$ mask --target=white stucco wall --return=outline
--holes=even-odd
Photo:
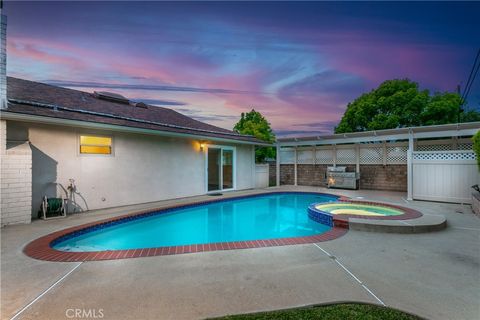
[[[46,125],[21,123],[8,121],[7,138],[11,140],[29,139],[32,150],[32,213],[36,216],[43,194],[51,196],[58,195],[65,191],[71,178],[75,180],[76,190],[74,202],[78,210],[89,210],[205,194],[205,154],[200,149],[199,140],[163,137],[148,135],[102,131]],[[253,147],[249,145],[236,145],[237,169],[237,190],[254,188],[254,171]],[[113,136],[113,155],[80,155],[78,138],[80,134],[97,134]]]

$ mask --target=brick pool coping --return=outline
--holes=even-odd
[[[413,209],[397,205],[390,204],[386,203],[369,201],[355,200],[344,197],[340,197],[337,202],[368,205],[377,206],[381,206],[399,210],[404,213],[399,215],[385,216],[374,216],[345,214],[339,215],[331,214],[315,208],[315,206],[321,203],[317,203],[309,206],[309,217],[314,220],[318,222],[325,219],[319,216],[316,217],[315,214],[331,216],[331,222],[333,227],[337,227],[342,228],[349,229],[349,219],[354,218],[372,220],[407,220],[414,219],[424,216],[421,212]]]
[[[185,204],[168,206],[158,209],[152,209],[96,221],[68,228],[48,234],[30,242],[25,247],[23,251],[29,257],[40,260],[58,262],[70,262],[93,261],[123,259],[200,252],[254,248],[280,246],[321,242],[335,239],[344,235],[349,229],[335,226],[330,230],[324,233],[311,236],[282,238],[262,240],[240,241],[189,245],[121,250],[116,250],[81,252],[74,252],[60,251],[52,248],[52,244],[62,238],[73,236],[89,232],[112,225],[123,223],[141,218],[169,212],[178,209],[193,207],[201,205],[262,196],[266,195],[285,194],[305,194],[328,195],[336,196],[332,194],[312,192],[281,191],[283,192],[269,192],[252,195],[235,196],[226,198],[203,201],[192,202]],[[338,201],[345,201],[349,198],[342,196],[338,196]]]

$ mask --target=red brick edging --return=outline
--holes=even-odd
[[[98,225],[118,221],[130,217],[134,217],[148,214],[155,212],[183,207],[187,205],[176,205],[154,210],[145,211],[97,221],[72,227],[55,232],[39,238],[27,244],[23,251],[28,256],[35,259],[48,261],[63,262],[95,261],[133,258],[153,256],[225,250],[280,246],[300,244],[313,243],[331,240],[343,236],[348,230],[344,228],[334,227],[330,230],[324,233],[311,236],[261,240],[226,242],[190,245],[135,249],[82,252],[67,252],[57,250],[51,247],[51,243],[61,237],[86,228]],[[247,197],[249,196],[240,196],[223,199],[190,203],[189,205],[197,205]],[[306,193],[304,192],[268,192],[259,195],[267,195],[281,193]],[[342,196],[337,200],[345,202],[348,198]]]

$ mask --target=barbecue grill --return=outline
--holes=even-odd
[[[345,167],[327,167],[327,184],[328,188],[358,189],[358,183],[360,176],[360,174],[356,172],[347,172]]]

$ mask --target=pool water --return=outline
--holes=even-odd
[[[344,215],[346,214],[351,215],[374,216],[390,216],[401,215],[405,213],[402,211],[387,207],[382,206],[362,204],[350,203],[338,203],[330,203],[314,205],[316,209],[336,215]]]
[[[331,227],[318,223],[308,218],[307,207],[313,203],[335,201],[339,198],[328,194],[292,193],[271,194],[235,199],[199,205],[194,207],[176,209],[167,213],[161,213],[151,216],[103,228],[76,236],[54,244],[52,248],[63,251],[96,251],[136,249],[236,241],[257,240],[310,236],[324,233],[330,231]]]

